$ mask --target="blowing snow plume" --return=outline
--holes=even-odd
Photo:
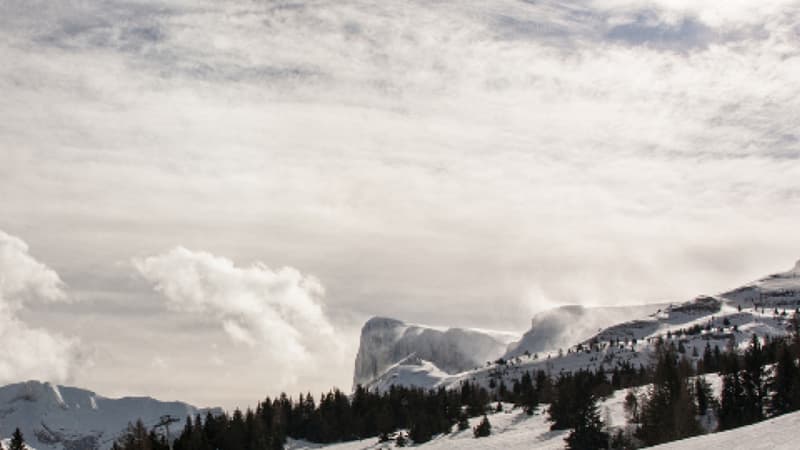
[[[71,377],[79,357],[78,340],[51,333],[47,330],[32,328],[18,317],[18,313],[29,302],[63,302],[69,300],[62,289],[63,284],[57,273],[29,255],[27,243],[0,230],[0,356],[0,384],[27,379],[40,379],[58,382],[67,382]]]
[[[321,300],[325,290],[318,280],[289,266],[274,271],[259,261],[248,267],[238,267],[229,259],[204,252],[194,252],[180,246],[163,254],[134,260],[134,265],[139,272],[165,298],[168,309],[181,312],[211,314],[233,341],[263,350],[276,362],[295,362],[308,359],[311,354],[319,350],[323,343],[329,345],[334,335],[333,328],[324,313]]]

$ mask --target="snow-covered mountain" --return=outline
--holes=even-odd
[[[366,322],[362,329],[358,353],[355,362],[354,385],[367,384],[396,364],[406,361],[429,361],[431,368],[444,374],[453,374],[476,368],[503,355],[506,350],[510,336],[484,331],[458,328],[440,329],[426,326],[409,324],[395,319],[376,317]]]
[[[799,260],[791,271],[774,274],[731,291],[721,294],[729,303],[744,307],[776,308],[789,308],[794,309],[800,306],[800,262]]]
[[[681,347],[689,359],[699,360],[707,346],[724,348],[729,345],[746,346],[753,333],[762,336],[785,336],[791,329],[791,315],[800,305],[800,262],[792,270],[772,275],[739,288],[714,296],[701,296],[682,303],[652,306],[657,310],[651,314],[613,324],[562,347],[554,347],[561,337],[551,338],[549,331],[558,336],[558,327],[551,327],[546,319],[534,320],[533,327],[519,343],[511,346],[506,358],[499,362],[459,373],[450,373],[441,370],[435,362],[418,354],[413,357],[399,360],[364,385],[372,389],[384,390],[393,385],[417,386],[427,388],[456,386],[464,379],[487,385],[492,378],[510,380],[520,377],[524,371],[544,370],[552,374],[584,368],[594,370],[601,367],[608,371],[625,363],[636,367],[648,364],[657,339],[671,340]],[[593,320],[586,311],[575,308],[567,308],[550,314],[559,320],[559,327],[575,326],[582,320]],[[525,347],[533,349],[526,353]]]
[[[645,316],[669,305],[667,304],[648,304],[644,305],[605,307],[584,307],[580,305],[568,305],[544,311],[534,316],[530,330],[525,333],[520,341],[511,344],[504,358],[508,359],[520,356],[527,353],[531,354],[563,347],[567,347],[590,337],[602,329],[623,321]]]
[[[209,411],[216,414],[221,413],[220,409],[200,409],[182,402],[165,402],[146,397],[126,397],[117,399],[107,398],[90,391],[73,387],[66,387],[38,381],[29,381],[0,387],[0,436],[7,439],[18,426],[23,433],[29,445],[39,450],[83,450],[108,449],[116,438],[124,431],[129,423],[141,418],[145,425],[150,428],[159,423],[161,417],[168,415],[181,420],[171,425],[172,438],[179,433],[188,415],[205,414]]]

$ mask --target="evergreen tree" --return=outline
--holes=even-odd
[[[525,412],[529,415],[533,415],[538,405],[539,399],[538,391],[534,388],[532,378],[529,372],[525,372],[517,386],[518,386],[518,391],[516,404],[523,407]]]
[[[793,411],[800,409],[800,369],[796,364],[791,349],[784,340],[778,346],[774,375],[769,383],[772,393],[769,403],[769,410],[771,415],[778,415]]]
[[[169,445],[166,441],[166,439],[163,435],[159,435],[152,429],[148,435],[147,444],[148,448],[152,450],[169,450]]]
[[[597,399],[596,391],[604,391],[606,384],[604,375],[597,376],[587,371],[580,370],[574,373],[561,374],[555,385],[555,393],[551,402],[548,412],[552,430],[575,428],[580,419],[579,414]]]
[[[657,344],[656,355],[657,360],[654,372],[654,381],[646,396],[640,402],[640,411],[641,423],[636,435],[647,445],[653,445],[696,435],[701,432],[701,428],[696,418],[696,409],[688,382],[687,364],[684,358],[679,364],[674,347]]]
[[[409,437],[414,444],[420,444],[431,440],[433,433],[431,429],[430,419],[431,418],[423,414],[419,414],[417,418],[412,425],[409,431]]]
[[[16,428],[11,438],[9,445],[9,450],[25,450],[26,447],[23,435],[19,428]]]
[[[706,414],[710,405],[712,404],[714,400],[711,386],[705,378],[701,376],[698,376],[695,381],[694,391],[696,398],[698,415],[702,416]]]
[[[744,424],[750,424],[764,419],[765,380],[763,364],[765,363],[762,347],[757,335],[753,334],[750,345],[744,355],[744,370],[742,376],[742,382],[744,394],[744,398],[742,412],[743,415],[742,420]]]
[[[473,429],[473,433],[475,438],[488,437],[491,433],[491,425],[486,415],[484,415],[480,423]]]
[[[735,358],[728,365],[722,377],[722,387],[719,410],[718,409],[719,427],[720,430],[725,430],[737,427],[743,425],[742,414],[744,400],[744,396],[741,379],[739,372],[739,367]]]
[[[592,397],[590,401],[579,406],[580,410],[577,413],[577,421],[574,428],[565,440],[567,444],[567,448],[573,450],[583,450],[602,449],[607,448],[609,441],[609,434],[603,431],[603,427],[597,407],[596,399]]]

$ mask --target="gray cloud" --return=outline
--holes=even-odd
[[[564,303],[617,304],[681,299],[725,289],[785,266],[798,257],[797,152],[796,125],[800,107],[795,80],[799,69],[796,2],[591,1],[581,2],[361,2],[2,2],[0,14],[0,58],[11,63],[0,66],[0,203],[0,226],[35,245],[37,257],[60,273],[81,305],[48,309],[26,306],[47,326],[88,341],[122,328],[115,342],[126,354],[104,345],[98,369],[80,379],[100,391],[113,390],[119,372],[160,359],[159,341],[168,340],[187,357],[162,360],[196,386],[207,381],[195,372],[221,381],[203,393],[147,377],[135,393],[165,394],[201,403],[221,401],[207,392],[227,392],[226,407],[279,389],[252,378],[227,388],[219,358],[267,371],[271,359],[253,360],[250,347],[232,343],[219,315],[204,323],[195,315],[169,308],[148,282],[129,274],[132,255],[143,261],[179,244],[237,261],[260,261],[300,268],[324,281],[326,314],[352,356],[322,358],[330,369],[322,376],[308,369],[281,385],[290,390],[348,386],[358,323],[372,313],[420,322],[522,329],[533,311]],[[239,320],[227,332],[262,337],[253,323]],[[221,355],[206,365],[205,353],[213,344]],[[152,335],[136,337],[133,330],[145,328]],[[81,321],[63,321],[80,310]]]

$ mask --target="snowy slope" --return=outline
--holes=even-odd
[[[760,336],[785,336],[791,329],[791,318],[796,302],[800,302],[800,263],[788,272],[776,274],[734,290],[715,296],[701,296],[683,303],[666,305],[647,316],[609,326],[583,340],[562,348],[530,354],[517,354],[500,364],[492,364],[458,373],[444,373],[432,369],[427,359],[421,356],[396,363],[364,386],[382,391],[393,385],[418,386],[423,387],[456,386],[464,379],[488,386],[491,379],[503,379],[507,382],[520,377],[526,371],[543,370],[555,376],[561,371],[571,371],[583,368],[593,370],[600,368],[610,370],[624,362],[637,367],[641,364],[648,365],[657,338],[674,342],[676,346],[680,344],[685,348],[687,357],[696,361],[700,359],[706,346],[725,348],[732,343],[740,348],[746,346],[753,334]],[[753,307],[753,291],[759,293]]]
[[[358,353],[355,361],[354,386],[368,383],[394,365],[411,357],[427,361],[431,364],[434,370],[452,374],[477,367],[497,358],[505,352],[507,344],[498,333],[457,328],[452,328],[443,330],[425,326],[408,324],[399,320],[376,317],[366,322],[362,329]]]
[[[563,347],[567,347],[590,337],[599,330],[620,322],[648,315],[659,309],[667,306],[667,304],[653,304],[647,305],[608,307],[584,307],[580,305],[574,305],[564,306],[544,311],[534,316],[530,330],[525,333],[520,341],[511,344],[504,358],[508,359],[522,355],[527,352],[531,354]]]
[[[480,417],[470,419],[470,429],[459,431],[454,427],[451,434],[435,436],[433,440],[413,447],[425,450],[464,449],[484,450],[497,449],[508,450],[523,449],[546,450],[565,448],[564,438],[569,434],[569,430],[551,431],[546,412],[549,405],[540,405],[533,416],[529,416],[520,408],[515,408],[510,404],[503,404],[503,411],[489,413],[488,417],[492,427],[492,433],[490,437],[475,439],[471,430],[481,421]],[[377,437],[363,440],[328,445],[316,444],[300,441],[288,441],[287,450],[305,450],[321,448],[328,450],[363,450],[396,449],[393,442],[379,443]],[[628,390],[619,390],[603,401],[599,402],[598,407],[602,415],[610,419],[610,426],[615,427],[625,425],[623,402]],[[712,385],[719,384],[711,376]]]
[[[149,428],[156,424],[161,416],[170,415],[182,421],[171,425],[172,437],[183,428],[183,421],[187,415],[205,414],[208,410],[200,409],[182,402],[164,402],[146,397],[128,397],[117,399],[106,398],[87,390],[32,381],[0,387],[0,436],[8,438],[16,427],[20,428],[29,444],[39,450],[72,450],[107,449],[129,423],[141,418]],[[221,413],[220,409],[213,409],[213,413]]]
[[[564,438],[568,435],[568,431],[550,431],[545,412],[548,406],[543,404],[532,418],[509,404],[504,404],[504,411],[488,415],[492,428],[492,436],[475,440],[470,429],[436,437],[432,441],[413,447],[425,450],[434,450],[455,448],[471,450],[558,449],[565,448]],[[708,434],[651,448],[658,449],[696,450],[719,449],[797,449],[797,430],[800,425],[800,411],[748,426],[725,432]],[[300,441],[290,441],[287,450],[306,450],[322,448],[329,450],[374,450],[395,448],[392,442],[380,444],[375,438],[358,441],[327,445],[312,444]],[[617,427],[624,425],[623,399],[628,390],[619,390],[598,405],[602,416],[610,419],[610,426]],[[718,396],[721,382],[718,376],[709,374],[707,378]],[[472,418],[470,422],[471,427],[475,427],[481,418]]]
[[[787,308],[794,309],[800,306],[800,261],[798,261],[793,269],[786,272],[774,274],[720,295],[727,299],[733,304],[748,308],[757,307],[766,309],[781,308]]]
[[[795,412],[754,424],[723,432],[715,433],[682,440],[651,447],[652,449],[697,450],[719,449],[766,450],[796,450],[800,445],[797,441],[797,431],[800,427],[800,412]]]
[[[496,449],[507,450],[524,449],[545,450],[566,448],[564,441],[570,430],[550,430],[551,423],[547,420],[547,404],[540,405],[533,416],[528,416],[523,410],[504,403],[502,412],[491,412],[488,417],[492,426],[492,435],[486,438],[475,439],[471,430],[481,421],[479,417],[470,419],[470,429],[458,432],[454,426],[451,434],[436,436],[432,441],[413,447],[425,450],[441,450],[454,448],[472,450],[492,450]],[[379,443],[376,438],[326,445],[290,440],[286,450],[306,450],[323,448],[327,450],[375,450],[396,448],[392,442]],[[616,391],[610,396],[598,403],[598,409],[607,426],[614,430],[624,427],[626,423],[624,408],[624,399],[629,390],[624,389]],[[709,374],[704,377],[710,384],[715,396],[720,396],[721,378],[715,374]],[[638,388],[643,391],[647,386]],[[707,448],[720,448],[713,446]]]
[[[540,411],[531,417],[519,409],[512,409],[510,405],[504,405],[504,411],[488,415],[492,428],[492,435],[486,438],[477,439],[473,437],[472,427],[476,426],[481,418],[470,419],[470,429],[462,431],[455,431],[447,435],[441,435],[426,443],[411,447],[427,450],[452,449],[502,449],[506,450],[523,449],[534,449],[547,450],[564,448],[564,439],[569,431],[549,431],[550,424],[546,419],[546,415]],[[287,450],[303,450],[321,448],[328,450],[367,450],[390,449],[396,448],[393,442],[379,443],[377,438],[328,445],[313,444],[301,441],[290,441],[287,446]]]

